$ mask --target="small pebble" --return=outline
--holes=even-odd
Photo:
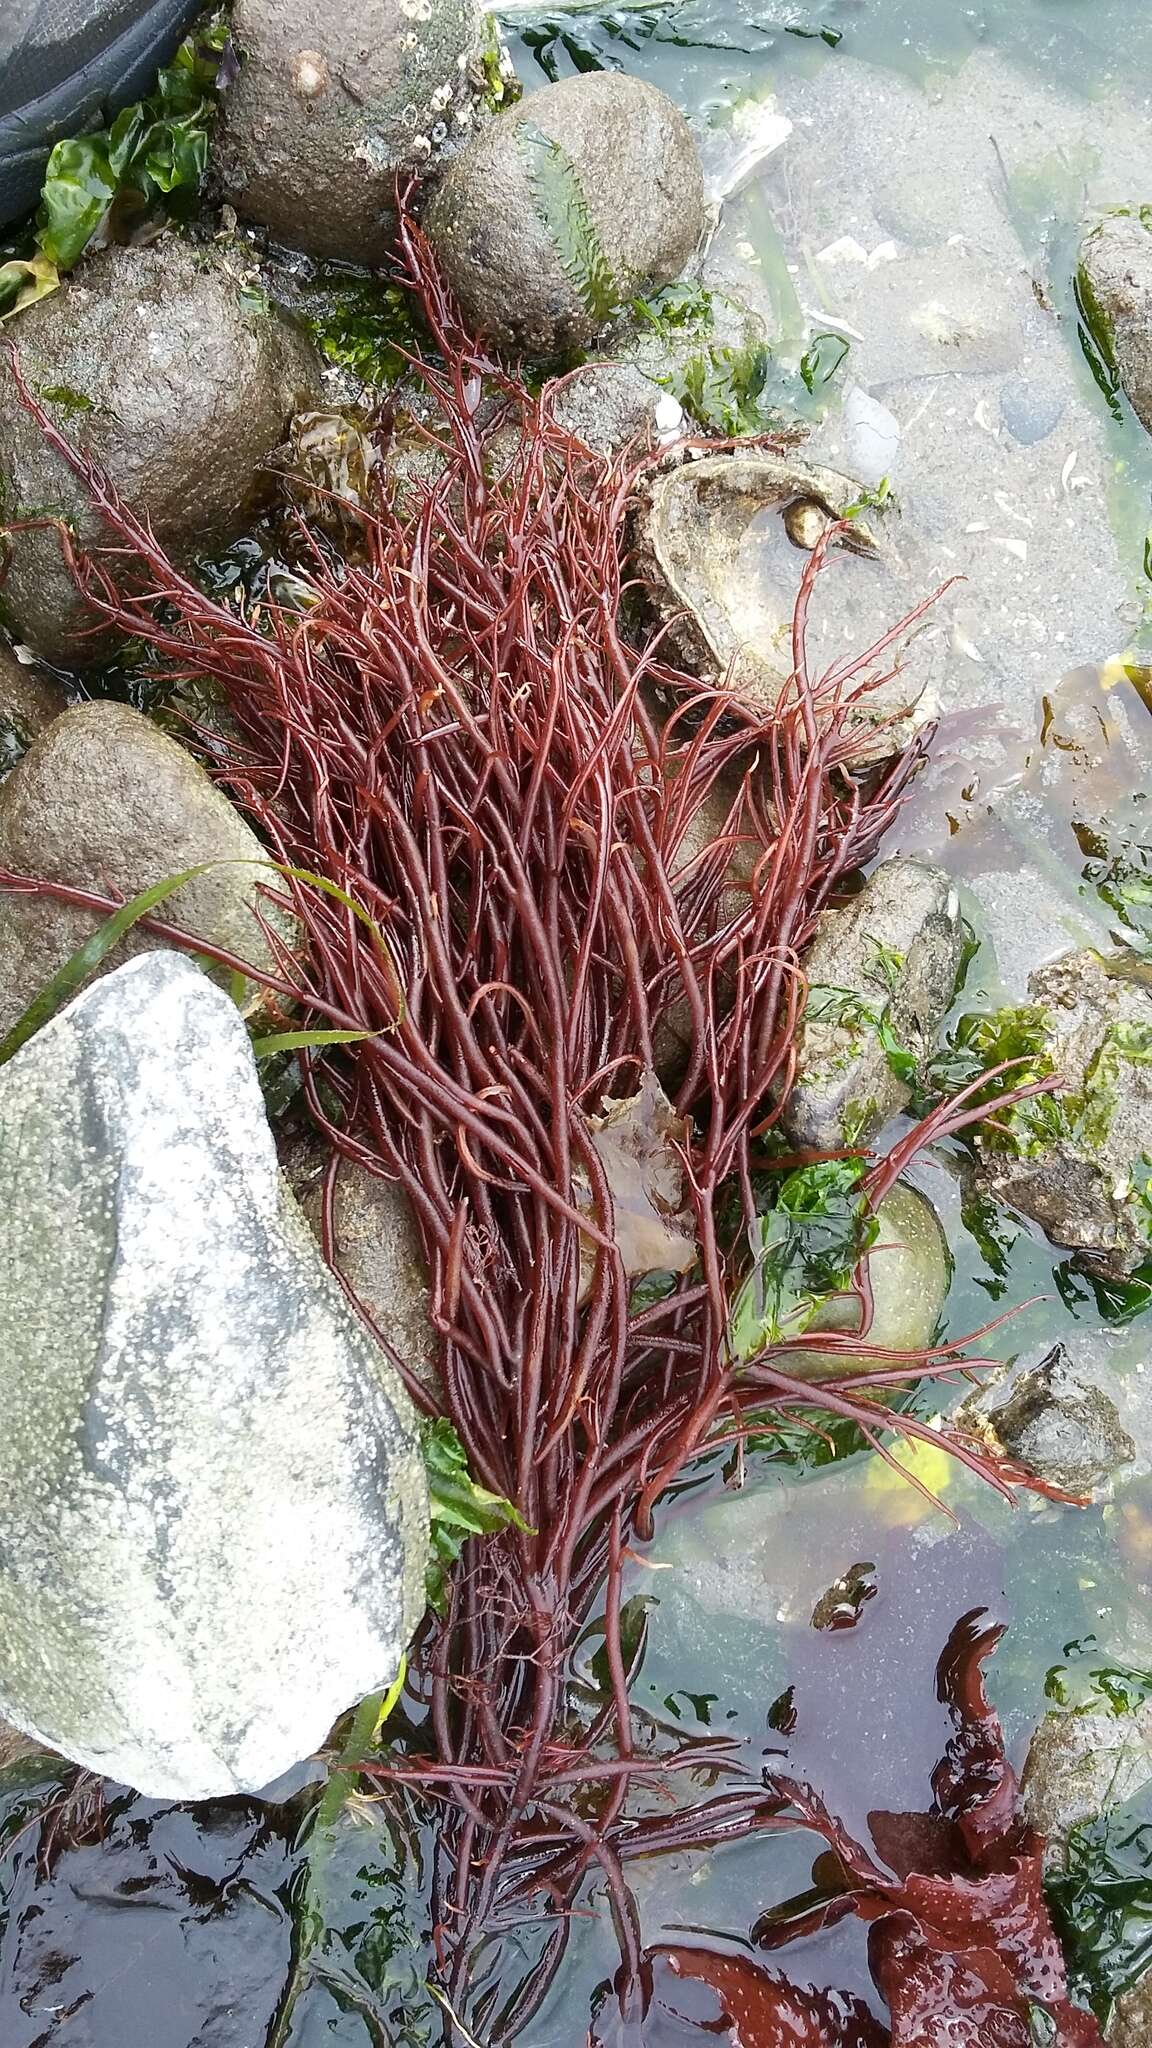
[[[1006,384],[1001,392],[1000,410],[1004,425],[1015,440],[1023,446],[1033,445],[1047,438],[1058,424],[1066,408],[1066,396],[1047,390],[1041,383],[1015,379]]]
[[[815,500],[795,500],[786,509],[783,516],[785,530],[790,541],[797,547],[808,551],[812,551],[831,522],[828,513]]]
[[[842,419],[848,466],[865,486],[876,487],[895,470],[900,452],[901,432],[899,423],[890,410],[856,384],[845,392]]]

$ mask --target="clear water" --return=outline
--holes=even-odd
[[[898,426],[892,483],[921,545],[925,587],[953,573],[967,577],[948,614],[953,656],[939,690],[940,744],[892,843],[944,859],[963,886],[983,943],[966,1001],[1021,995],[1029,968],[1074,944],[1103,940],[1115,918],[1096,885],[1116,854],[1147,868],[1152,701],[1141,667],[1149,595],[1144,547],[1152,516],[1152,441],[1108,411],[1078,344],[1070,269],[1079,225],[1096,205],[1146,198],[1152,139],[1152,18],[1141,0],[837,0],[756,10],[713,0],[677,5],[509,9],[504,20],[527,87],[602,63],[636,72],[669,90],[695,121],[715,188],[729,190],[709,270],[763,309],[784,352],[800,353],[816,327],[849,332],[853,346],[816,447],[849,468],[858,449],[841,398],[854,384]],[[1147,1459],[1128,1469],[1108,1504],[1082,1511],[1031,1500],[1014,1510],[957,1469],[930,1459],[917,1469],[953,1510],[950,1520],[868,1453],[799,1473],[752,1462],[739,1494],[714,1471],[669,1506],[629,1593],[649,1603],[637,1699],[672,1726],[763,1737],[770,1702],[795,1685],[800,1756],[836,1811],[858,1824],[866,1808],[914,1804],[941,1749],[934,1663],[958,1615],[985,1606],[1010,1624],[991,1681],[1016,1756],[1045,1705],[1045,1675],[1080,1655],[1152,1664],[1152,1476]],[[335,1822],[312,1893],[299,1800],[272,1808],[235,1801],[189,1814],[129,1800],[116,1807],[115,1854],[69,1848],[46,1870],[26,1835],[3,1862],[0,2029],[5,2048],[358,2048],[439,2037],[404,1930],[424,1932],[418,1843],[396,1847],[365,1807]],[[998,1272],[962,1223],[954,1158],[925,1159],[917,1177],[945,1218],[957,1266],[945,1322],[951,1337],[1018,1310],[982,1347],[999,1358],[1061,1338],[1152,1441],[1148,1318],[1117,1328],[1047,1246],[1006,1218]],[[744,1941],[753,1917],[808,1884],[812,1843],[783,1836],[636,1871],[644,1939]],[[608,1916],[593,1890],[551,2003],[524,2035],[525,2048],[581,2041],[593,1989],[615,1966]],[[862,1938],[848,1927],[787,1952],[797,1977],[867,1989]],[[879,1592],[853,1631],[818,1633],[810,1619],[820,1594],[856,1561],[873,1564]],[[290,1964],[322,1924],[309,1987],[294,1999]],[[0,1826],[19,1826],[22,1795],[11,1789]]]

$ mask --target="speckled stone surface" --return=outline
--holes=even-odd
[[[290,945],[299,938],[291,916],[266,898],[277,879],[268,866],[268,851],[193,756],[145,716],[126,704],[100,699],[74,705],[46,726],[0,790],[0,868],[126,900],[186,870],[201,870],[160,905],[159,914],[191,934],[261,969],[274,971],[279,962],[261,919]],[[6,1033],[59,968],[87,941],[106,916],[45,897],[0,894],[0,1035]],[[105,972],[159,942],[136,926],[104,959]],[[217,978],[227,983],[228,969],[216,967]]]
[[[287,244],[321,256],[366,263],[383,262],[391,250],[398,174],[418,172],[470,134],[477,95],[483,84],[484,15],[476,0],[358,0],[354,7],[323,0],[236,0],[230,22],[239,69],[224,94],[215,148],[215,169],[222,188],[243,218],[260,222]]]
[[[79,1762],[154,1796],[196,1799],[262,1787],[318,1745],[341,1710],[390,1679],[423,1607],[428,1503],[413,1417],[402,1392],[322,1262],[278,1169],[247,1035],[231,1001],[182,957],[154,952],[131,961],[78,998],[0,1072],[0,1140],[8,1182],[0,1227],[0,1715]]]
[[[1121,384],[1143,426],[1152,433],[1152,216],[1145,208],[1110,213],[1086,238],[1080,252],[1080,285],[1085,304],[1112,350]]]
[[[133,511],[148,520],[159,540],[185,564],[243,531],[265,480],[263,470],[296,410],[315,400],[321,376],[319,361],[305,333],[259,295],[246,291],[244,259],[167,236],[151,247],[113,247],[87,258],[59,291],[23,312],[15,342],[23,374],[71,443],[92,455]],[[91,634],[95,616],[79,598],[54,528],[16,534],[0,606],[13,633],[47,660],[74,667],[100,660],[107,644]],[[83,486],[25,409],[6,363],[0,366],[0,506],[6,519],[65,516],[88,544],[109,538]]]
[[[863,890],[846,905],[825,915],[803,964],[811,992],[798,1052],[798,1081],[785,1111],[784,1126],[796,1146],[834,1149],[845,1142],[845,1119],[853,1139],[872,1134],[908,1101],[909,1091],[893,1072],[877,1030],[857,1009],[845,1009],[842,998],[854,999],[874,1017],[886,1013],[898,1043],[920,1059],[933,1048],[937,1028],[953,999],[965,940],[958,894],[946,871],[911,859],[893,858],[876,869]]]
[[[427,210],[426,231],[470,325],[508,353],[544,356],[587,348],[604,325],[561,247],[533,176],[533,147],[556,145],[611,275],[617,305],[678,276],[694,255],[705,227],[703,174],[690,130],[678,108],[653,85],[615,73],[591,73],[547,87],[488,125],[449,166]]]
[[[1089,949],[1054,960],[1028,977],[1028,1000],[1044,1014],[1046,1051],[1070,1098],[1088,1101],[1084,1115],[1071,1114],[1062,1135],[1039,1152],[1018,1157],[992,1149],[986,1133],[976,1133],[979,1190],[1039,1224],[1052,1241],[1079,1254],[1080,1265],[1119,1279],[1139,1268],[1150,1254],[1144,1207],[1135,1199],[1134,1180],[1143,1158],[1152,1152],[1152,1068],[1145,1049],[1152,1030],[1152,997],[1142,980],[1123,978],[1127,962]]]
[[[1026,1354],[980,1384],[955,1413],[954,1423],[985,1438],[993,1449],[1048,1482],[1078,1494],[1089,1494],[1136,1457],[1136,1445],[1122,1426],[1116,1405],[1104,1388],[1079,1373],[1065,1345],[1060,1342],[1039,1356]]]
[[[1077,1827],[1096,1818],[1104,1810],[1132,1800],[1152,1778],[1152,1705],[1146,1702],[1132,1712],[1119,1715],[1095,1710],[1061,1709],[1045,1715],[1032,1739],[1020,1784],[1026,1820],[1046,1839],[1049,1861],[1058,1867],[1063,1863],[1069,1835]]]

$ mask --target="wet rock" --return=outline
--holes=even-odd
[[[62,290],[22,313],[17,341],[24,376],[70,441],[92,453],[134,511],[147,517],[161,542],[182,561],[229,540],[243,529],[267,459],[280,441],[291,416],[320,385],[320,365],[309,341],[261,296],[247,291],[223,254],[169,237],[149,248],[112,248],[89,260]],[[15,537],[11,570],[1,600],[13,629],[46,658],[73,666],[98,657],[100,642],[78,637],[93,621],[64,565],[58,534],[49,529]],[[5,370],[0,376],[0,500],[11,519],[50,511],[64,514],[88,542],[103,531],[83,486],[46,442]]]
[[[848,905],[825,914],[804,962],[811,992],[798,1046],[798,1078],[782,1122],[797,1148],[833,1149],[868,1138],[909,1101],[910,1085],[895,1069],[903,1053],[920,1062],[933,1048],[937,1031],[953,1000],[964,949],[964,928],[956,889],[944,871],[901,856],[883,863]],[[881,1024],[898,1050],[894,1053],[881,1043]]]
[[[269,1809],[263,1802],[231,1800],[190,1809],[119,1794],[79,1838],[69,1829],[51,1857],[38,1856],[36,1834],[25,1837],[25,1854],[9,1866],[4,1977],[0,1990],[0,2034],[9,2048],[49,2047],[74,2035],[69,2048],[243,2048],[266,2041],[274,2026],[292,1968],[293,1920],[289,1899],[300,1874],[293,1841],[298,1815]],[[60,1796],[50,1782],[40,1796]]]
[[[1051,390],[1040,380],[1013,379],[1003,385],[1000,397],[1001,418],[1008,431],[1020,446],[1031,446],[1048,438],[1059,424],[1068,403],[1064,392]]]
[[[559,389],[552,402],[553,419],[595,452],[611,456],[633,442],[658,441],[662,435],[675,436],[687,430],[681,405],[664,386],[631,361],[594,361],[587,363]]]
[[[1117,2000],[1106,2035],[1109,2048],[1147,2048],[1152,2039],[1152,1973]]]
[[[260,889],[278,881],[266,868],[267,851],[189,753],[134,709],[105,699],[74,705],[44,731],[0,790],[0,868],[128,900],[162,880],[201,863],[217,863],[166,899],[157,914],[258,967],[274,965],[273,951],[256,918],[257,908],[288,939],[292,921],[260,897]],[[102,922],[102,915],[48,899],[0,894],[0,1035],[6,1032],[54,974]],[[106,959],[104,971],[159,942],[136,927]]]
[[[654,610],[684,666],[711,684],[722,685],[758,715],[773,712],[792,672],[792,621],[799,587],[811,551],[830,523],[846,516],[862,495],[859,482],[801,458],[794,449],[763,449],[709,457],[663,470],[646,483],[636,521],[639,563]],[[908,612],[922,592],[915,588],[879,517],[855,518],[844,540],[833,545],[837,560],[814,591],[806,646],[813,679],[832,663],[864,652]],[[895,674],[856,706],[861,758],[888,755],[901,742],[893,724],[910,714],[931,677],[943,622],[939,619],[908,636]]]
[[[665,95],[637,78],[597,72],[553,85],[493,122],[449,167],[427,211],[427,232],[471,326],[510,353],[546,357],[588,348],[618,310],[638,294],[676,278],[696,251],[704,230],[703,176],[690,132],[682,114]]]
[[[59,683],[33,665],[22,664],[12,649],[0,640],[0,775],[7,773],[22,757],[37,734],[68,707],[68,699]]]
[[[866,1340],[868,1346],[896,1352],[918,1352],[933,1344],[951,1281],[952,1262],[944,1232],[931,1204],[914,1188],[900,1182],[883,1201],[878,1212],[878,1236],[868,1258],[874,1315]],[[805,1377],[822,1378],[856,1370],[876,1369],[876,1361],[849,1351],[796,1353],[791,1366]],[[833,1296],[819,1308],[809,1327],[813,1331],[859,1332],[861,1316],[860,1304],[854,1296]]]
[[[1142,1158],[1152,1157],[1152,991],[1142,978],[1149,969],[1128,955],[1104,956],[1088,950],[1068,955],[1035,971],[1028,980],[1029,997],[1043,1020],[1046,1052],[1062,1082],[1059,1135],[1019,1157],[1004,1149],[994,1133],[976,1134],[978,1189],[1035,1221],[1055,1243],[1077,1252],[1081,1264],[1101,1274],[1124,1278],[1152,1254],[1152,1214],[1137,1196],[1134,1179],[1143,1177]]]
[[[1142,425],[1152,433],[1152,210],[1143,208],[1109,214],[1085,239],[1080,248],[1079,293],[1096,341],[1103,349]]]
[[[369,264],[382,263],[391,251],[398,172],[423,172],[430,160],[470,131],[478,98],[484,86],[485,18],[473,0],[354,0],[333,7],[324,0],[236,0],[232,13],[232,40],[240,65],[224,96],[215,145],[215,169],[224,193],[244,219],[260,222],[280,240],[316,255]]]
[[[694,318],[689,307],[682,319],[634,327],[629,323],[608,334],[602,345],[602,356],[591,359],[557,385],[551,404],[554,418],[597,452],[613,455],[632,442],[666,443],[696,430],[674,393],[685,389],[701,364],[745,358],[769,342],[764,321],[726,291],[699,294],[699,312]]]
[[[1058,1344],[1040,1359],[1026,1357],[981,1383],[979,1391],[964,1401],[953,1418],[956,1424],[984,1438],[995,1451],[1056,1486],[1077,1494],[1089,1494],[1136,1456],[1135,1444],[1121,1424],[1115,1403],[1103,1391],[1079,1377],[1064,1345]]]
[[[1105,1808],[1127,1803],[1152,1779],[1152,1702],[1147,1702],[1132,1711],[1116,1715],[1101,1709],[1061,1709],[1045,1715],[1032,1739],[1020,1786],[1026,1818],[1046,1839],[1050,1861],[1061,1864],[1071,1830],[1097,1817]]]
[[[434,1390],[439,1386],[438,1361],[439,1341],[429,1316],[430,1298],[428,1269],[410,1200],[398,1184],[371,1174],[354,1162],[342,1160],[337,1171],[333,1200],[332,1264],[392,1348],[417,1377]],[[322,1240],[324,1199],[322,1180],[327,1156],[321,1147],[310,1145],[285,1164],[286,1174],[318,1239]]]
[[[134,960],[78,997],[0,1072],[0,1141],[8,1167],[0,1249],[0,1712],[54,1749],[154,1797],[196,1800],[266,1785],[320,1743],[340,1711],[391,1679],[423,1605],[428,1500],[411,1408],[323,1261],[280,1175],[246,1031],[233,1004],[187,961],[168,952]]]

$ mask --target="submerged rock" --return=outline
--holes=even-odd
[[[194,865],[213,863],[159,906],[157,915],[261,968],[273,967],[272,948],[256,917],[257,908],[286,937],[291,937],[291,920],[260,897],[261,886],[277,885],[266,849],[189,753],[133,708],[102,699],[75,705],[48,726],[0,790],[0,868],[126,900]],[[41,897],[0,893],[0,1037],[105,916]],[[136,927],[106,959],[104,971],[159,942]]]
[[[423,1608],[428,1509],[421,1457],[408,1401],[322,1261],[278,1169],[247,1034],[229,998],[182,958],[165,952],[132,961],[79,997],[0,1072],[0,1142],[8,1170],[0,1236],[0,1713],[71,1758],[154,1797],[193,1800],[264,1786],[308,1753],[350,1703],[388,1683]]]
[[[68,699],[59,683],[36,667],[22,663],[13,651],[0,639],[0,775],[6,774],[22,757],[35,737],[54,719],[67,709]]]
[[[679,276],[700,243],[705,225],[703,175],[687,122],[670,98],[640,79],[613,73],[593,73],[548,87],[494,122],[449,166],[428,208],[426,230],[470,325],[509,353],[545,357],[587,348],[632,298]]]
[[[1022,1777],[1021,1794],[1027,1820],[1046,1839],[1049,1861],[1061,1865],[1071,1830],[1098,1817],[1107,1808],[1125,1804],[1152,1781],[1152,1704],[1150,1700],[1128,1712],[1114,1714],[1102,1708],[1064,1708],[1045,1715],[1032,1739]]]
[[[809,979],[808,1007],[798,1041],[796,1085],[784,1111],[783,1126],[796,1147],[829,1150],[864,1141],[909,1100],[912,1067],[931,1053],[938,1028],[953,1000],[964,951],[964,928],[957,893],[946,871],[897,856],[876,869],[858,895],[824,917],[803,964]]]
[[[475,105],[485,87],[486,19],[474,0],[349,0],[334,6],[319,0],[235,0],[230,29],[240,68],[224,93],[215,146],[215,170],[225,194],[243,218],[259,222],[283,242],[316,255],[366,264],[382,263],[391,252],[398,173],[419,171],[471,129]]]
[[[1117,2000],[1106,2034],[1109,2048],[1147,2048],[1152,2039],[1152,1972]]]
[[[221,252],[168,237],[151,247],[109,249],[89,260],[61,291],[22,312],[16,341],[24,377],[73,444],[90,452],[134,511],[148,519],[159,540],[182,560],[232,539],[245,525],[263,466],[280,441],[291,416],[320,386],[320,364],[308,339],[262,297],[247,292]],[[58,533],[48,528],[14,537],[12,567],[0,599],[14,628],[48,659],[73,666],[98,657],[101,643],[78,636],[94,623],[63,561]],[[81,482],[46,442],[5,368],[0,377],[0,500],[9,519],[59,511],[89,543],[105,531]]]
[[[1039,1359],[1025,1357],[981,1383],[979,1390],[963,1402],[952,1420],[985,1440],[993,1449],[1041,1479],[1074,1493],[1089,1494],[1137,1455],[1134,1443],[1122,1426],[1116,1405],[1104,1392],[1078,1376],[1064,1344],[1058,1344]]]
[[[1085,237],[1080,249],[1078,286],[1082,304],[1093,334],[1143,426],[1152,433],[1152,210],[1143,207],[1110,214]]]
[[[930,1202],[917,1189],[900,1182],[881,1204],[877,1213],[878,1235],[869,1256],[869,1274],[873,1300],[873,1318],[866,1340],[867,1345],[891,1351],[917,1353],[932,1345],[951,1283],[952,1261],[943,1229]],[[814,1352],[793,1355],[789,1367],[806,1377],[823,1378],[857,1370],[882,1369],[875,1360],[847,1351]],[[856,1296],[833,1296],[817,1310],[809,1328],[814,1331],[859,1332],[861,1312]]]
[[[860,482],[803,459],[794,449],[758,448],[686,463],[659,472],[645,486],[636,522],[640,561],[654,609],[685,666],[711,684],[724,686],[759,716],[774,710],[792,673],[792,626],[797,594],[811,551],[831,523],[844,518],[861,499]],[[924,595],[913,584],[878,518],[853,518],[844,539],[833,545],[834,562],[813,595],[807,643],[813,681],[829,666],[863,654]],[[909,716],[928,683],[941,625],[931,622],[906,638],[902,657],[889,649],[883,665],[897,672],[856,706],[861,758],[891,754],[902,741],[892,724]]]
[[[1030,1015],[1037,1024],[1042,1056],[1064,1085],[1037,1136],[1030,1125],[1024,1134],[1025,1151],[995,1131],[978,1130],[975,1141],[979,1162],[975,1178],[979,1190],[1038,1223],[1053,1241],[1078,1253],[1081,1265],[1107,1276],[1124,1277],[1152,1255],[1152,1205],[1138,1193],[1152,1174],[1152,991],[1149,965],[1125,954],[1107,956],[1085,951],[1068,955],[1035,971],[1029,978]]]

